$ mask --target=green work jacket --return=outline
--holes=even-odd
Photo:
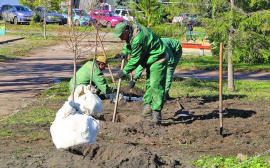
[[[162,42],[169,48],[174,56],[175,56],[181,52],[182,52],[182,48],[178,40],[174,39],[166,38],[161,38]]]
[[[180,45],[178,40],[174,39],[166,38],[161,38],[162,41],[166,48],[166,50],[169,56],[168,61],[168,66],[170,66],[174,64],[174,59],[175,59],[174,57],[181,52],[182,52],[182,49]],[[138,79],[141,75],[143,71],[144,68],[142,66],[138,66],[138,67],[135,72],[134,79]]]
[[[130,42],[125,45],[123,49],[122,53],[126,54],[130,54],[130,59],[127,64],[124,68],[123,70],[124,74],[127,74],[131,72],[140,65],[144,68],[149,68],[151,64],[152,64],[160,60],[165,58],[165,51],[166,49],[159,37],[151,30],[148,28],[141,25],[137,23],[136,23],[132,25],[133,33],[130,39]]]
[[[108,86],[103,74],[99,67],[96,63],[94,63],[93,76],[92,81],[92,85],[93,85],[104,94],[112,93],[116,91],[114,88]],[[91,75],[93,61],[89,61],[83,65],[76,73],[76,87],[79,85],[83,84],[84,85],[88,85],[90,81]],[[73,77],[70,82],[70,92],[72,92],[73,86]]]

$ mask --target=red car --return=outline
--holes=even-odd
[[[102,26],[106,26],[108,28],[115,27],[118,23],[123,22],[125,22],[125,20],[117,15],[117,14],[112,11],[106,10],[95,10],[90,13],[91,17],[92,17],[98,21]]]

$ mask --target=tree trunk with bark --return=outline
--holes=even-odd
[[[233,47],[234,31],[233,16],[234,0],[231,0],[231,22],[230,20],[231,25],[230,32],[229,31],[228,48],[228,89],[231,93],[232,92],[235,90],[234,81],[234,74],[233,61],[232,56],[233,58]]]

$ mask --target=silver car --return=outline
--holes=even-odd
[[[2,14],[3,20],[7,21],[5,22],[10,22],[15,24],[22,23],[29,23],[33,17],[34,13],[34,12],[30,10],[30,9],[25,6],[19,5],[3,5],[2,8]]]

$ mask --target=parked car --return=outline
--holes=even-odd
[[[61,14],[54,10],[46,10],[46,23],[57,23],[61,25],[66,24],[67,22],[67,18],[66,18]],[[44,16],[45,8],[43,7],[37,7],[35,10],[36,17],[35,20],[37,22],[43,22],[44,20]]]
[[[2,17],[2,7],[0,7],[0,20],[4,19]]]
[[[174,16],[172,20],[172,24],[173,23],[181,22],[179,23],[182,24],[186,25],[188,21],[190,21],[194,24],[192,25],[197,25],[197,27],[200,23],[198,21],[198,15],[196,14],[192,14],[187,13],[183,14],[179,14],[179,16]]]
[[[133,14],[130,9],[126,8],[117,8],[117,10],[116,8],[114,12],[118,15],[118,16],[123,18],[128,21],[134,21],[134,16],[133,15],[134,11]]]
[[[96,19],[95,19],[88,15],[86,11],[85,10],[74,8],[76,9],[72,9],[72,14],[73,14],[72,18],[75,25],[78,26],[85,26],[89,25],[94,24],[97,22]],[[68,10],[66,10],[61,14],[66,18],[68,18]]]
[[[33,17],[34,16],[34,12],[30,10],[30,9],[25,6],[19,5],[11,5],[7,4],[2,6],[2,14],[3,20],[7,21],[5,22],[10,22],[15,24],[22,23],[29,23]]]
[[[90,15],[98,21],[102,26],[106,26],[108,28],[115,27],[118,23],[123,22],[126,20],[120,17],[115,13],[111,11],[107,10],[95,10],[91,12],[90,11]]]

